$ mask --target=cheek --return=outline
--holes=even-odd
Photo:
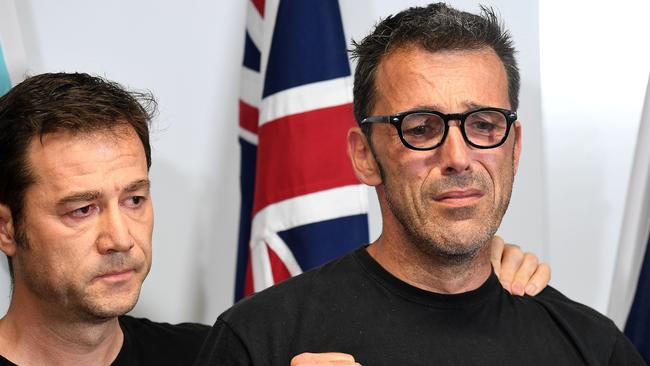
[[[23,249],[20,256],[20,260],[23,272],[29,281],[36,281],[33,283],[49,283],[59,287],[65,287],[64,283],[76,282],[76,278],[83,275],[86,271],[88,261],[83,259],[87,257],[77,250],[79,243],[59,238],[52,238],[42,233],[27,235],[30,245],[29,249]]]
[[[410,211],[412,215],[423,217],[428,217],[427,212],[430,203],[428,199],[427,191],[427,187],[438,178],[435,172],[436,166],[428,154],[420,152],[419,157],[412,154],[406,159],[401,160],[393,171],[389,180],[391,184],[391,195],[394,197],[393,202],[401,205],[402,210]]]
[[[150,211],[144,214],[136,220],[133,220],[131,226],[130,230],[131,234],[137,245],[142,251],[145,257],[150,263],[151,259],[151,251],[153,228],[153,213],[151,209]]]
[[[390,184],[393,191],[397,191],[401,195],[409,195],[416,194],[422,190],[422,188],[433,175],[432,172],[435,166],[427,154],[419,154],[419,156],[414,154],[403,154],[392,161],[390,170],[387,175],[387,179]]]
[[[511,184],[513,173],[513,157],[511,153],[504,154],[503,151],[495,150],[494,152],[490,151],[481,155],[478,161],[488,175],[491,182],[496,193],[499,193],[508,188],[505,186]]]
[[[481,156],[479,161],[482,166],[490,177],[493,183],[499,179],[499,167],[501,164],[501,160],[498,155],[494,154],[485,154]]]

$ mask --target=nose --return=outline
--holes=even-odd
[[[451,126],[450,124],[448,134],[444,142],[438,149],[440,149],[441,166],[442,174],[445,175],[450,175],[459,174],[469,169],[470,161],[468,155],[468,146],[463,137],[459,126]]]
[[[113,252],[122,252],[130,250],[134,245],[129,229],[127,219],[119,208],[106,208],[100,220],[100,233],[97,242],[98,251],[103,254],[107,254]]]

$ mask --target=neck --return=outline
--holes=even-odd
[[[48,305],[32,298],[28,298],[21,293],[20,289],[15,289],[8,312],[0,321],[0,354],[14,363],[21,365],[68,365],[72,364],[95,365],[106,365],[111,363],[116,357],[123,343],[123,334],[116,317],[104,320],[92,321],[72,317],[68,314],[60,316],[54,315]]]
[[[474,256],[460,261],[453,261],[421,251],[416,245],[405,239],[407,235],[388,232],[385,229],[381,236],[368,247],[369,254],[386,270],[404,282],[421,289],[432,292],[446,294],[456,294],[474,290],[480,287],[487,279],[492,271],[489,254],[489,246],[486,242]]]

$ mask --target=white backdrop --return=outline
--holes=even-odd
[[[134,313],[163,322],[196,321],[212,323],[219,313],[232,304],[239,206],[238,189],[239,160],[236,134],[239,68],[243,52],[245,1],[145,1],[21,0],[16,2],[30,72],[83,71],[102,75],[133,88],[151,90],[160,100],[160,114],[154,125],[152,178],[156,212],[154,239],[154,265]],[[650,58],[642,15],[650,11],[648,5],[627,0],[620,1],[618,10],[581,0],[570,7],[564,2],[549,2],[496,0],[485,2],[495,6],[512,32],[519,52],[522,83],[520,118],[523,124],[524,151],[510,209],[499,232],[509,241],[517,243],[548,260],[554,271],[553,285],[573,297],[603,312],[606,308],[625,194]],[[422,1],[367,0],[340,0],[346,35],[356,39],[364,35],[378,18]],[[6,307],[9,296],[6,266],[0,269],[0,307]],[[371,213],[371,238],[376,236],[380,225],[376,205]],[[453,5],[473,11],[479,10],[474,1],[452,1]]]
[[[650,67],[650,29],[647,25],[646,15],[650,12],[650,2],[626,0],[613,2],[580,0],[576,1],[540,1],[540,27],[542,102],[545,183],[548,243],[547,258],[554,270],[553,284],[572,298],[605,312],[607,307],[631,166]]]

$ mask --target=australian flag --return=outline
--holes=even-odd
[[[239,108],[240,112],[241,178],[241,207],[235,296],[237,300],[344,254],[368,242],[367,188],[359,183],[354,174],[346,150],[346,135],[349,128],[355,125],[352,108],[352,82],[338,0],[305,1],[301,0],[250,0],[248,4],[247,24]]]
[[[648,80],[645,102],[637,136],[637,142],[628,191],[616,266],[610,298],[609,314],[618,325],[623,328],[624,332],[640,352],[646,362],[650,364],[650,80]]]

